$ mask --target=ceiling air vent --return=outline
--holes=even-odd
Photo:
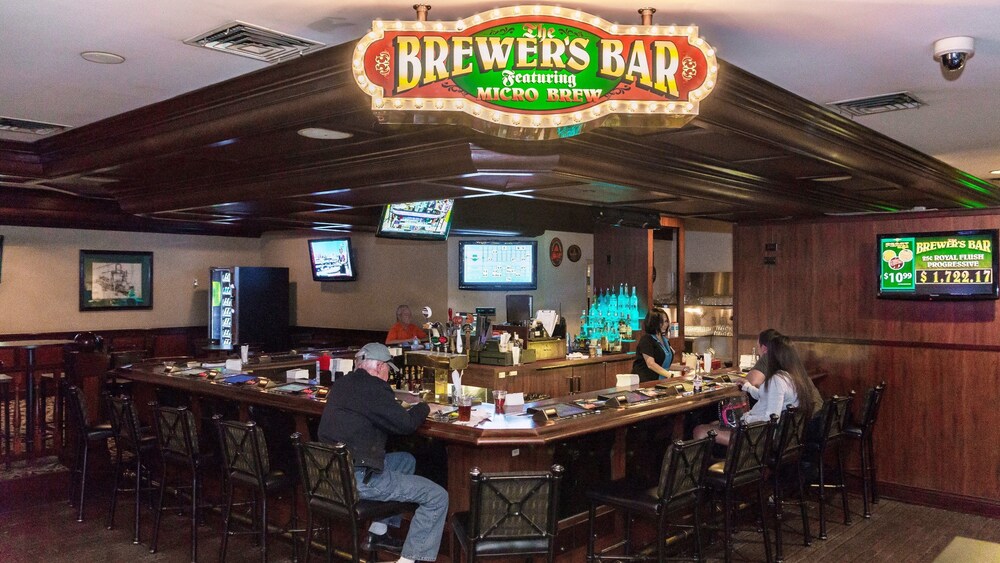
[[[27,133],[39,135],[47,135],[61,132],[70,128],[72,126],[61,125],[35,121],[26,120],[0,116],[0,131],[6,131],[20,133]]]
[[[184,43],[273,63],[323,47],[323,43],[297,37],[239,21],[235,21],[187,40]]]
[[[861,116],[879,113],[919,108],[925,104],[906,91],[863,98],[835,102],[827,104],[844,115],[853,116]]]

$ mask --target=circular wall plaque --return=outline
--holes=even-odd
[[[558,238],[553,238],[550,243],[549,253],[551,262],[554,267],[558,267],[562,263],[563,255],[563,246],[561,240]]]
[[[579,246],[574,244],[569,246],[567,250],[567,256],[570,261],[576,263],[581,257],[582,252]]]

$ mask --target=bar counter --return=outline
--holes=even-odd
[[[575,360],[558,359],[542,360],[515,366],[501,366],[478,364],[470,364],[463,372],[463,384],[492,389],[505,389],[509,392],[519,392],[543,394],[552,397],[559,397],[573,393],[601,390],[615,385],[616,380],[615,376],[620,373],[631,373],[635,353],[614,353]]]
[[[597,481],[625,477],[653,485],[657,481],[662,455],[671,442],[682,437],[684,414],[705,407],[711,407],[720,399],[740,394],[734,386],[722,384],[701,393],[659,397],[621,407],[605,408],[574,417],[537,422],[527,412],[528,408],[595,399],[601,394],[620,391],[613,388],[565,396],[516,407],[508,405],[506,414],[496,415],[491,404],[476,405],[472,413],[489,416],[475,427],[429,417],[414,436],[390,437],[389,448],[411,451],[417,458],[418,473],[433,479],[449,491],[450,513],[467,509],[469,504],[469,472],[475,466],[486,472],[546,470],[556,462],[566,468],[560,502],[560,533],[557,542],[560,552],[579,549],[586,539],[586,491]],[[249,405],[265,406],[292,414],[297,431],[316,439],[314,430],[325,405],[325,400],[302,395],[282,394],[253,385],[228,385],[193,376],[168,374],[162,364],[139,363],[118,372],[117,376],[135,381],[136,404],[142,405],[153,396],[155,388],[167,388],[190,395],[192,410],[200,416],[199,398],[206,397],[239,403],[241,417],[247,419]],[[579,369],[576,363],[552,369]],[[647,382],[640,388],[653,388],[656,382]],[[602,363],[592,362],[586,365],[603,367]],[[602,525],[611,526],[613,521],[607,520]]]
[[[474,427],[429,418],[416,434],[443,445],[448,452],[447,477],[453,510],[463,509],[467,506],[468,471],[477,465],[485,471],[500,471],[547,468],[555,461],[552,450],[562,444],[599,435],[615,436],[611,447],[613,463],[612,473],[604,477],[619,477],[625,475],[625,453],[626,428],[651,424],[665,428],[671,425],[673,416],[713,404],[720,399],[738,394],[733,386],[721,386],[699,394],[653,399],[619,408],[606,408],[581,416],[538,423],[528,414],[526,408],[596,398],[601,391],[581,393],[528,404],[523,407],[508,407],[508,415],[495,415],[491,404],[476,405],[475,410],[490,417]],[[137,363],[130,368],[118,370],[117,376],[132,380],[149,388],[137,395],[137,403],[151,396],[155,387],[176,389],[192,396],[192,409],[197,410],[197,397],[212,397],[240,404],[241,416],[245,416],[249,405],[267,406],[292,414],[296,419],[296,429],[309,436],[309,420],[320,418],[326,401],[303,394],[291,395],[267,390],[255,385],[229,385],[195,376],[168,374],[163,364]],[[576,362],[568,368],[560,364],[552,369],[576,369]],[[674,432],[669,432],[669,439],[681,437]],[[648,382],[641,387],[653,387],[655,382]],[[603,392],[614,392],[612,387]]]

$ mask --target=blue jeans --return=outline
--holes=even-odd
[[[418,507],[410,523],[409,531],[404,543],[401,555],[405,558],[422,561],[436,561],[448,510],[448,494],[443,488],[426,478],[414,475],[416,461],[412,455],[406,452],[393,452],[386,455],[383,472],[372,474],[367,484],[364,483],[364,470],[356,471],[356,475],[359,498],[368,500],[410,502],[417,503]]]

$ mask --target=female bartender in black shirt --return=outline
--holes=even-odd
[[[638,342],[632,372],[638,374],[641,382],[672,377],[669,368],[672,362],[674,353],[670,346],[666,336],[670,323],[668,315],[664,311],[657,309],[650,309],[647,314],[643,328],[645,333]]]

